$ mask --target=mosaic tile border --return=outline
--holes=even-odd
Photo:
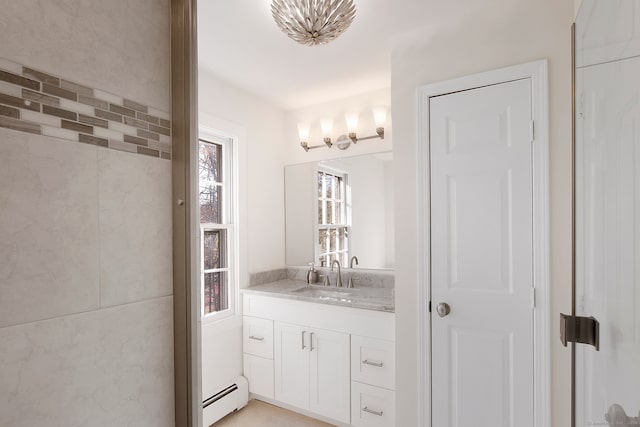
[[[122,97],[72,82],[59,77],[0,58],[0,128],[4,128],[46,136],[170,160],[172,143],[170,114]]]

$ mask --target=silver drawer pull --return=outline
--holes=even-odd
[[[378,411],[372,410],[365,406],[362,410],[362,411],[378,416],[383,416],[383,411]]]
[[[382,362],[370,361],[367,359],[366,359],[362,361],[362,364],[364,364],[381,368],[385,364]]]
[[[263,341],[264,339],[264,337],[250,336],[249,335],[249,339],[250,339],[258,341]]]

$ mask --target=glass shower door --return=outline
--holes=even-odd
[[[592,426],[640,426],[640,18],[640,0],[584,0],[576,21],[575,156],[575,316],[598,319],[598,346],[575,344],[574,387],[574,423],[575,427]]]

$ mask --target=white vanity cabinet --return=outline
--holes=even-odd
[[[247,293],[243,293],[243,311],[245,322],[244,329],[245,375],[248,379],[250,390],[256,397],[284,407],[300,409],[303,413],[314,414],[325,420],[334,420],[337,425],[378,426],[393,427],[394,423],[395,351],[395,317],[393,313],[336,306]],[[267,379],[273,377],[273,384],[269,386]],[[268,348],[271,339],[272,353]],[[252,387],[252,381],[259,383]]]
[[[274,354],[275,370],[275,400],[282,402],[346,423],[350,422],[350,338],[348,334],[282,322],[275,322],[275,350]]]

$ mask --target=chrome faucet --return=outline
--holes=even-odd
[[[339,260],[335,259],[331,264],[331,271],[333,271],[334,265],[337,264],[337,268],[338,272],[337,277],[336,287],[343,287],[341,277],[341,268]]]
[[[352,256],[350,260],[350,268],[353,269],[354,260],[356,265],[359,265],[359,262],[357,256]]]

